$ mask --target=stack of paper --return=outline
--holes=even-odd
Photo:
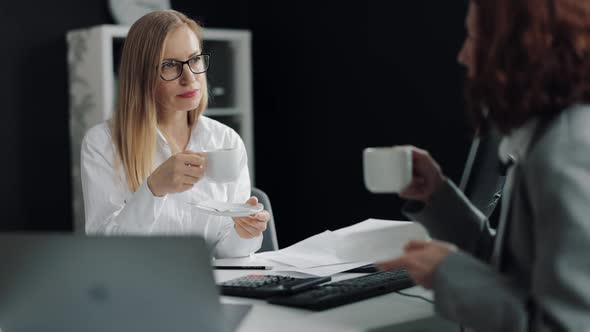
[[[281,267],[274,271],[291,271],[321,276],[326,276],[371,263],[393,258],[401,255],[406,242],[413,239],[424,240],[428,238],[426,230],[419,224],[413,222],[376,219],[369,219],[351,226],[334,231],[327,231],[313,236],[279,251],[256,254],[257,258],[269,259],[281,263]]]

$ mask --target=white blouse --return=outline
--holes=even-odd
[[[216,258],[246,256],[261,248],[262,235],[252,239],[241,239],[235,230],[233,221],[230,217],[214,216],[202,212],[187,203],[213,199],[218,201],[244,203],[250,197],[251,187],[246,151],[243,141],[233,129],[217,121],[201,115],[191,133],[187,150],[196,152],[224,148],[237,148],[241,150],[241,171],[238,180],[224,184],[216,183],[205,177],[195,184],[192,189],[181,193],[169,194],[162,197],[155,197],[147,186],[147,178],[135,192],[131,192],[127,186],[122,166],[115,170],[115,150],[109,124],[105,122],[90,129],[85,135],[81,149],[81,176],[85,210],[85,229],[87,234],[97,234],[112,235],[120,234],[139,235],[179,235],[196,234],[204,237]],[[158,130],[154,165],[159,166],[173,154],[163,134]]]

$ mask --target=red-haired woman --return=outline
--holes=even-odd
[[[487,220],[444,175],[437,164],[425,151],[414,148],[413,159],[415,165],[413,182],[400,196],[420,203],[409,215],[427,227],[435,241],[407,243],[404,256],[381,264],[382,269],[406,268],[417,283],[434,291],[436,312],[478,331],[590,331],[590,161],[590,0],[471,0],[466,22],[468,35],[458,60],[468,67],[467,94],[470,112],[477,125],[490,120],[504,135],[499,150],[499,158],[510,166],[505,183],[500,221],[497,231],[491,229]]]

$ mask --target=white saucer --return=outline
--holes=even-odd
[[[198,209],[206,213],[214,215],[223,216],[237,217],[246,216],[254,214],[263,210],[263,205],[259,203],[257,205],[253,205],[242,203],[230,203],[218,201],[208,200],[209,201],[193,202],[187,202],[187,204],[193,205]]]

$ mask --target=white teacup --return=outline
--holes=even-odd
[[[227,149],[221,149],[204,151],[207,153],[207,168],[206,166],[205,176],[216,182],[225,183],[235,181],[240,176],[240,150],[237,148],[229,148]]]
[[[373,147],[364,149],[363,156],[364,182],[368,190],[374,193],[398,193],[404,190],[412,181],[412,152],[411,147],[403,146],[395,146],[393,147]]]

